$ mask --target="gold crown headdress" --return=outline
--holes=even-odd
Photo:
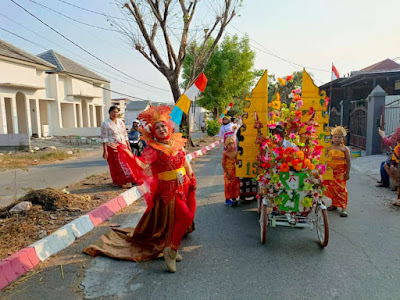
[[[344,137],[347,136],[348,131],[345,127],[341,126],[336,126],[333,128],[331,128],[331,133],[332,137],[334,135],[340,135]]]
[[[139,114],[138,119],[143,120],[146,124],[147,125],[153,125],[158,122],[161,121],[169,123],[170,115],[170,114],[172,110],[169,106],[163,105],[159,106],[150,106],[150,108],[143,112]]]

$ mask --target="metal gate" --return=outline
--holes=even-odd
[[[367,110],[368,112],[367,103],[364,99],[359,101],[352,102],[353,107],[350,113],[349,131],[350,131],[349,143],[350,145],[366,150],[366,143],[367,121]]]
[[[387,136],[391,136],[400,125],[400,98],[388,104],[383,107],[382,116],[382,121],[383,129],[385,132]]]

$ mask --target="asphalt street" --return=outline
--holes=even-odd
[[[145,209],[143,201],[131,206],[59,254],[43,263],[18,282],[0,293],[0,299],[216,299],[400,299],[400,210],[392,208],[388,199],[392,195],[387,191],[376,188],[374,179],[354,169],[349,184],[349,218],[340,218],[338,212],[329,212],[330,238],[328,246],[322,250],[318,245],[316,232],[305,229],[278,227],[269,229],[266,244],[260,245],[258,221],[254,203],[231,208],[224,205],[222,168],[220,162],[222,151],[221,146],[205,156],[197,159],[194,164],[198,185],[197,195],[198,207],[196,214],[196,231],[183,240],[181,250],[184,260],[177,265],[177,273],[171,275],[165,271],[163,259],[141,263],[112,260],[104,257],[92,258],[82,253],[83,248],[108,230],[111,223],[118,223],[124,226],[134,226]],[[64,280],[59,269],[62,263],[64,272]]]
[[[89,176],[106,172],[108,168],[107,162],[102,157],[101,151],[96,151],[87,156],[66,161],[32,167],[26,170],[19,169],[0,173],[0,207],[5,207],[23,195],[31,189],[42,189],[48,187],[57,188],[61,188],[82,180]]]

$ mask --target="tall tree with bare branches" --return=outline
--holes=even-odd
[[[182,0],[118,0],[124,7],[127,22],[114,22],[128,38],[138,52],[139,51],[168,81],[176,104],[181,95],[179,81],[186,54],[187,46],[195,40],[200,47],[194,60],[189,76],[185,81],[188,88],[204,70],[213,51],[220,40],[226,27],[234,17],[243,0],[210,0],[201,1],[204,6],[200,8],[199,0],[186,1]],[[196,12],[202,9],[204,14],[199,18],[199,25],[195,29],[191,28]],[[183,122],[187,121],[184,115]]]

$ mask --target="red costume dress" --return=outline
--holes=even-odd
[[[333,172],[333,179],[324,181],[324,184],[326,187],[325,195],[332,199],[332,206],[341,208],[346,209],[347,205],[348,195],[345,176],[347,171],[347,166],[345,153],[341,150],[335,149],[330,149],[329,151],[332,155],[332,161],[328,162],[328,167],[332,168]]]
[[[124,148],[128,150],[126,143],[128,138],[125,125],[121,119],[117,119],[115,124],[110,118],[102,123],[101,128],[101,136],[103,143],[107,143],[107,152],[108,154],[107,159],[113,184],[116,186],[122,186],[128,183],[136,183],[131,169],[127,162],[120,155],[118,151],[109,146],[112,143],[120,145],[120,147]]]
[[[240,182],[239,178],[236,177],[236,153],[234,157],[230,157],[225,151],[223,152],[222,165],[226,167],[225,168],[227,172],[224,171],[225,193],[225,199],[235,199],[240,196]],[[227,176],[228,174],[230,175],[230,179],[229,180]]]
[[[170,144],[163,144],[150,137],[150,134],[143,131],[144,137],[148,142],[148,146],[139,158],[121,148],[117,149],[122,158],[127,161],[140,184],[145,184],[147,192],[144,196],[148,204],[148,208],[135,228],[113,229],[87,248],[85,252],[93,256],[102,255],[126,260],[141,261],[155,259],[161,254],[164,248],[169,247],[173,250],[177,250],[184,235],[193,223],[196,206],[195,197],[196,183],[194,173],[191,179],[186,173],[185,164],[186,156],[182,148],[186,141],[182,138],[180,133],[171,134]],[[156,107],[155,110],[162,107]]]

